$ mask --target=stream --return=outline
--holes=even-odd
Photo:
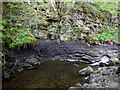
[[[109,59],[120,59],[119,55],[120,53],[119,49],[118,49],[120,46],[118,45],[99,45],[101,46],[96,45],[92,45],[90,46],[86,44],[82,43],[66,42],[62,42],[61,45],[58,45],[55,40],[48,41],[40,40],[39,44],[40,45],[34,48],[29,48],[18,51],[11,51],[7,54],[6,55],[6,65],[3,69],[3,88],[62,88],[67,89],[71,86],[74,86],[78,83],[84,84],[89,82],[87,79],[86,81],[84,76],[79,74],[78,72],[82,69],[91,64],[99,61],[99,60],[105,56],[106,57]]]
[[[69,62],[50,61],[47,62],[44,62],[43,64],[36,68],[31,70],[24,71],[20,73],[18,73],[12,76],[12,78],[6,82],[3,82],[3,88],[69,88],[70,86],[74,86],[79,82],[83,83],[87,82],[84,78],[84,77],[79,74],[78,71],[86,66],[83,62],[83,65],[82,63],[76,64],[80,66],[78,67],[76,67],[73,63]]]

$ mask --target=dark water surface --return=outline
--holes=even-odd
[[[14,74],[10,80],[3,82],[3,88],[69,88],[70,86],[74,86],[78,83],[81,82],[79,83],[84,83],[87,81],[85,81],[83,76],[79,75],[78,71],[83,68],[87,66],[86,65],[80,62],[81,63],[77,63],[78,66],[76,66],[76,64],[70,62],[64,61],[65,62],[55,61],[47,61],[49,62],[45,62],[38,67],[34,69],[30,70],[23,71],[19,73]]]

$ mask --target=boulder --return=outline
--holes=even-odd
[[[109,59],[111,60],[110,61],[117,63],[120,63],[120,60],[118,58],[114,57]]]
[[[86,83],[82,86],[85,88],[92,88],[91,84]]]
[[[87,76],[91,74],[91,72],[92,74],[94,70],[89,66],[79,71],[79,74]]]
[[[100,63],[108,64],[110,60],[111,59],[107,56],[103,56],[100,60]]]
[[[81,83],[79,83],[75,86],[78,87],[83,87]]]

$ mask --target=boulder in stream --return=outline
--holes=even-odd
[[[89,66],[79,71],[80,74],[83,75],[87,76],[91,74],[91,72],[92,74],[94,70]]]

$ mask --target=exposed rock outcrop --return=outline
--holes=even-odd
[[[120,88],[120,84],[119,86],[120,82],[120,71],[118,74],[119,68],[120,67],[111,66],[113,67],[103,67],[96,69],[98,70],[92,71],[94,72],[89,75],[91,76],[88,76],[85,78],[91,82],[87,83],[83,84],[83,85],[79,83],[79,84],[75,86],[77,87],[70,87],[70,90],[74,90],[78,89],[76,90],[84,88],[90,88],[88,89],[93,88],[113,88],[117,89]]]
[[[94,88],[119,88],[120,76],[120,75],[115,73],[118,71],[118,67],[103,67],[101,68],[100,68],[97,70],[92,74],[91,74],[89,78],[90,78],[90,85],[92,85],[93,87],[93,83],[96,83],[96,85],[94,85],[93,89]]]
[[[97,62],[101,62],[101,58],[102,60],[104,56],[107,56],[108,61],[109,60],[113,60],[118,63],[120,62],[120,58],[118,57],[120,52],[118,48],[120,47],[120,46],[115,45],[107,46],[102,45],[98,46],[88,46],[87,44],[72,42],[61,42],[60,46],[55,40],[40,40],[39,45],[40,43],[39,47],[38,47],[33,48],[35,49],[29,48],[28,49],[15,52],[12,51],[5,55],[6,63],[4,67],[3,68],[3,77],[8,78],[10,78],[9,77],[11,73],[15,73],[15,71],[19,72],[25,69],[29,69],[34,68],[42,63],[42,62],[55,60],[62,61],[79,62],[83,62],[87,64],[92,64]]]

